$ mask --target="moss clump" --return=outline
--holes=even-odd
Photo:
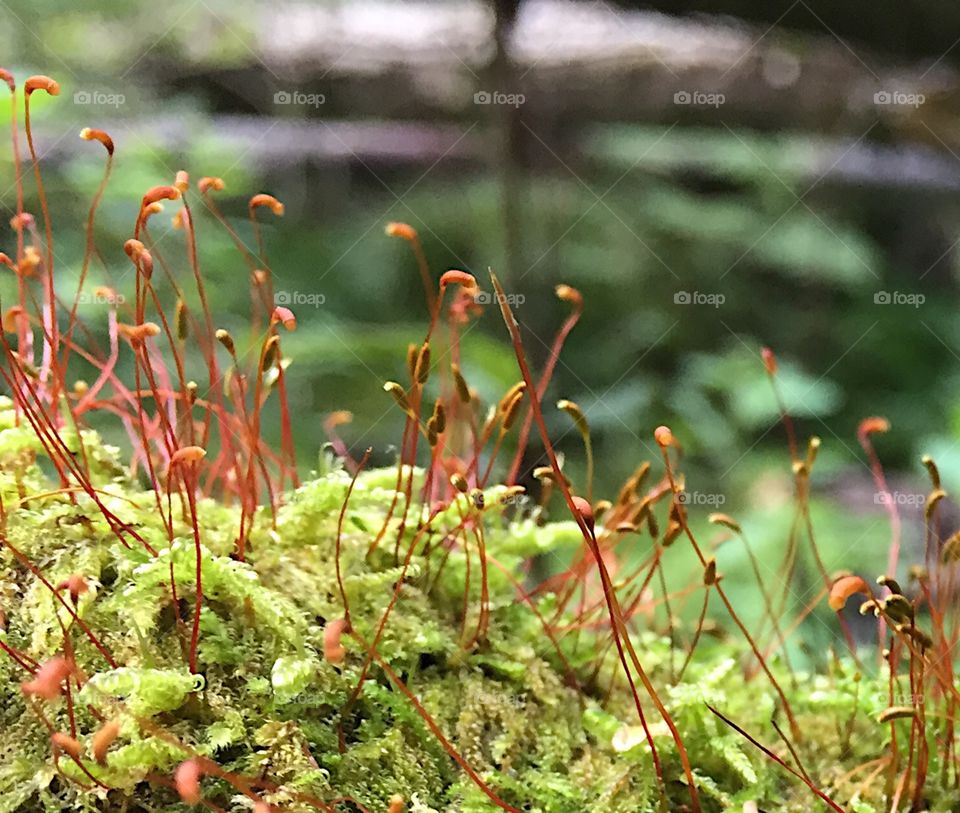
[[[71,696],[86,775],[69,758],[54,759],[44,718],[58,731],[69,731],[68,699],[29,702],[19,688],[27,673],[11,658],[0,660],[0,812],[52,810],[172,810],[185,808],[166,779],[189,754],[205,755],[233,774],[260,780],[256,793],[279,809],[314,810],[319,799],[346,809],[385,811],[396,793],[412,811],[484,811],[498,809],[450,756],[394,680],[375,661],[355,703],[349,701],[364,668],[365,652],[354,637],[343,636],[346,659],[334,664],[324,659],[324,625],[344,615],[335,569],[337,524],[351,478],[328,460],[315,478],[288,496],[275,519],[258,514],[246,562],[232,558],[239,510],[208,499],[199,502],[204,592],[197,675],[185,667],[184,634],[192,619],[194,552],[190,526],[181,520],[171,546],[155,509],[154,497],[125,475],[116,451],[85,432],[84,441],[105,506],[159,552],[156,557],[118,540],[89,496],[59,492],[45,472],[40,446],[5,401],[0,407],[0,489],[7,516],[0,575],[6,645],[40,662],[64,651],[65,632],[85,685]],[[412,558],[377,650],[471,767],[502,799],[523,810],[562,813],[662,810],[646,740],[611,657],[605,630],[562,637],[561,647],[581,678],[580,690],[571,687],[542,624],[506,575],[544,552],[563,556],[580,544],[573,522],[538,524],[521,513],[508,519],[495,488],[486,493],[484,523],[490,568],[491,629],[485,641],[464,652],[462,630],[475,626],[479,594],[473,580],[466,621],[462,616],[466,561],[461,550],[450,549],[443,569],[423,545],[442,545],[458,514],[456,504],[436,516]],[[809,810],[812,797],[705,709],[709,702],[752,731],[769,735],[774,703],[762,679],[744,683],[740,647],[721,641],[702,646],[680,685],[670,683],[670,643],[650,632],[637,632],[638,648],[681,730],[708,810],[725,810],[755,799],[764,810]],[[790,698],[807,739],[798,745],[809,771],[858,811],[870,811],[877,792],[869,783],[855,796],[863,776],[847,773],[882,752],[885,733],[871,717],[886,705],[883,687],[839,662],[829,675],[799,676]],[[400,517],[391,518],[384,543],[367,555],[394,498],[395,469],[362,473],[352,494],[342,537],[341,563],[355,631],[370,642],[402,575],[392,549]],[[651,708],[646,711],[664,764],[670,810],[681,810],[688,800],[672,738]],[[114,669],[51,592],[22,561],[33,562],[52,586],[78,573],[85,581],[75,610],[117,664]],[[220,777],[203,779],[204,799],[227,810],[249,810],[253,802]],[[121,724],[103,765],[91,758],[90,740],[105,718]],[[413,543],[417,523],[412,510],[399,549]],[[541,615],[550,616],[553,599],[547,595],[538,604]],[[783,667],[773,661],[779,679],[790,681]],[[171,572],[180,606],[172,605]]]

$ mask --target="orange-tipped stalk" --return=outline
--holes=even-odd
[[[771,384],[778,407],[781,419],[787,435],[791,461],[795,462],[799,460],[797,448],[796,435],[792,418],[788,412],[777,381],[778,364],[773,350],[764,346],[761,350],[761,357]]]
[[[477,772],[453,746],[416,696],[379,654],[375,649],[369,647],[364,640],[358,633],[353,633],[354,637],[363,645],[371,651],[375,660],[391,682],[407,699],[450,757],[461,767],[471,780],[487,797],[495,805],[508,813],[521,813],[521,811],[501,799],[489,786]]]
[[[805,783],[809,789],[837,813],[845,813],[845,810],[834,801],[801,772],[793,768],[774,752],[763,745],[743,729],[712,706],[707,704],[708,709],[723,722],[750,742],[769,758],[785,770]]]
[[[341,552],[343,525],[351,496],[358,477],[368,461],[372,452],[371,446],[366,451],[353,475],[342,504],[338,519],[335,556],[336,577],[344,610],[344,620],[348,629],[351,625],[351,620],[349,602],[346,590],[344,586],[341,568]]]
[[[676,745],[686,778],[693,811],[700,813],[701,809],[696,782],[686,749],[674,722],[655,689],[633,648],[625,621],[600,549],[592,530],[577,505],[562,473],[548,433],[540,405],[540,400],[526,360],[518,323],[513,315],[508,300],[496,275],[491,270],[491,279],[497,294],[504,321],[510,334],[518,364],[530,397],[532,412],[558,485],[570,511],[579,525],[585,541],[591,550],[598,570],[611,623],[611,628],[621,664],[633,697],[635,706],[649,745],[659,786],[662,792],[665,786],[662,766],[656,746],[646,720],[630,667],[631,662],[648,694],[666,724]]]
[[[885,509],[888,515],[891,533],[886,572],[891,575],[896,574],[899,557],[901,529],[901,523],[898,508],[889,491],[882,465],[873,447],[871,435],[889,431],[891,424],[883,417],[868,417],[861,421],[857,433],[858,440],[867,455],[873,479],[878,492],[882,496]],[[882,619],[878,627],[879,642],[882,649],[885,632],[885,625]]]
[[[60,92],[60,85],[48,76],[38,75],[27,79],[24,85],[25,113],[25,131],[33,168],[44,225],[46,252],[44,265],[45,299],[44,325],[46,337],[41,379],[45,380],[50,375],[50,402],[55,407],[58,401],[61,377],[57,357],[60,345],[54,282],[54,253],[52,223],[32,131],[30,109],[31,94],[41,89],[50,96],[58,96]]]
[[[736,611],[720,582],[716,580],[714,587],[732,620],[742,633],[778,696],[790,723],[792,736],[797,740],[801,740],[801,732],[786,695],[770,669],[755,641]],[[690,542],[693,549],[702,566],[706,569],[708,564],[700,546],[687,523],[685,511],[676,500],[680,491],[670,463],[669,448],[673,441],[673,435],[668,427],[662,426],[655,431],[655,438],[661,450],[668,479],[675,496],[676,515],[681,529]]]
[[[178,449],[171,457],[169,479],[176,473],[182,479],[190,511],[190,517],[195,549],[195,597],[193,619],[190,642],[188,665],[191,672],[196,672],[197,650],[199,642],[200,616],[203,600],[201,540],[197,513],[196,494],[199,481],[197,467],[206,455],[206,449],[195,446]]]
[[[401,238],[409,244],[414,252],[424,289],[428,310],[432,315],[436,306],[436,297],[427,262],[418,234],[414,228],[404,223],[391,222],[387,224],[385,231],[388,236]]]
[[[555,293],[560,300],[570,303],[573,309],[562,325],[552,343],[546,364],[537,388],[537,396],[542,402],[544,398],[566,339],[581,317],[583,309],[583,298],[578,290],[568,285],[563,284],[556,286]],[[533,411],[528,409],[521,426],[515,455],[505,480],[506,485],[512,485],[516,483],[528,441],[533,421]]]

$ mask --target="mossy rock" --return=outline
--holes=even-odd
[[[489,634],[463,648],[478,624],[479,584],[474,571],[463,618],[466,561],[461,548],[447,544],[463,505],[438,514],[418,535],[419,505],[411,508],[398,546],[401,558],[414,545],[407,568],[393,556],[401,517],[389,516],[397,470],[370,471],[357,477],[341,538],[341,568],[356,638],[343,635],[343,661],[325,658],[325,627],[344,615],[335,562],[339,515],[352,478],[326,457],[320,473],[285,498],[275,517],[262,508],[256,517],[245,562],[234,555],[240,508],[209,499],[198,502],[203,592],[196,674],[187,669],[186,653],[194,603],[195,547],[183,507],[170,545],[152,494],[127,476],[116,451],[87,431],[83,438],[103,504],[157,551],[156,557],[114,533],[87,494],[59,492],[42,467],[29,430],[15,425],[8,402],[0,412],[0,491],[6,511],[6,543],[0,554],[0,594],[6,619],[2,642],[39,663],[63,651],[66,629],[84,688],[49,702],[25,697],[20,687],[28,674],[9,656],[0,661],[0,811],[186,810],[168,779],[190,753],[211,759],[232,775],[260,779],[256,793],[279,810],[314,810],[319,799],[341,810],[385,811],[396,794],[410,811],[486,811],[499,809],[454,760],[394,679],[357,642],[372,639],[396,589],[398,599],[376,647],[379,657],[414,695],[449,743],[499,798],[521,810],[545,813],[622,813],[686,809],[689,799],[674,741],[651,703],[643,707],[664,768],[663,804],[645,737],[604,626],[559,635],[559,646],[581,685],[575,688],[541,621],[517,591],[523,563],[546,552],[567,558],[580,541],[575,523],[534,521],[521,507],[506,515],[498,487],[487,492],[483,520],[487,554],[504,569],[490,567]],[[670,641],[634,622],[633,641],[686,743],[706,811],[737,809],[754,799],[761,810],[806,811],[817,805],[814,796],[706,710],[709,702],[783,754],[768,722],[778,712],[763,676],[744,681],[745,647],[725,640],[703,641],[680,684],[672,680]],[[873,716],[886,705],[886,687],[837,659],[829,674],[792,676],[775,658],[771,667],[787,688],[804,737],[796,746],[810,775],[857,811],[880,810],[880,781],[854,794],[864,776],[852,771],[880,755],[889,729],[877,726]],[[79,573],[85,581],[74,610],[116,664],[112,665],[23,559],[33,562],[50,586]],[[202,784],[205,802],[233,811],[251,810],[253,801],[223,779],[207,775]],[[78,762],[52,755],[48,728],[69,733],[71,705],[82,750]],[[91,758],[91,738],[105,718],[121,722],[103,765]],[[537,598],[541,617],[553,615],[555,598]],[[371,542],[386,522],[382,543],[371,551]],[[936,809],[954,809],[946,793]],[[172,603],[171,572],[179,600]],[[364,670],[363,690],[352,698]]]

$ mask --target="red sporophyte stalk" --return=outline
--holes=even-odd
[[[358,465],[351,455],[349,450],[344,442],[337,433],[337,429],[341,426],[351,423],[353,419],[353,414],[346,410],[337,410],[329,414],[324,421],[323,427],[332,448],[337,457],[343,460],[348,470],[355,473]]]
[[[768,347],[762,347],[761,352],[761,357],[771,384],[783,424],[786,430],[791,460],[798,461],[798,455],[796,437],[793,421],[787,410],[777,381],[778,365],[774,351]]]
[[[732,604],[719,579],[715,579],[711,585],[726,608],[731,619],[740,630],[779,698],[790,724],[792,736],[798,741],[802,738],[800,729],[785,693],[770,669],[762,653]],[[674,443],[672,431],[667,426],[660,426],[654,431],[655,438],[661,450],[667,476],[674,494],[675,506],[677,520],[684,534],[690,542],[695,554],[706,571],[708,563],[699,544],[688,525],[684,508],[677,500],[679,491],[670,460],[669,447]]]
[[[698,813],[701,809],[696,783],[686,749],[674,722],[655,689],[634,650],[612,582],[592,528],[588,524],[566,482],[552,446],[524,351],[518,323],[514,317],[507,298],[496,275],[491,270],[491,279],[495,289],[504,321],[510,334],[519,366],[530,397],[532,411],[557,483],[570,510],[577,522],[594,558],[601,580],[615,644],[652,756],[661,793],[665,787],[662,767],[657,749],[647,723],[628,662],[628,656],[644,687],[670,731],[676,745],[687,781],[692,807]]]
[[[200,617],[203,600],[202,577],[202,560],[201,537],[197,514],[196,495],[198,483],[197,466],[206,455],[206,450],[197,446],[189,446],[177,450],[171,457],[168,475],[168,494],[174,476],[179,475],[183,482],[184,490],[188,502],[195,549],[195,599],[192,628],[189,649],[189,670],[196,673],[197,648],[199,643]]]
[[[38,75],[27,79],[24,85],[25,107],[25,129],[44,225],[46,249],[45,266],[45,289],[46,307],[44,320],[44,331],[46,335],[41,376],[42,381],[51,376],[51,403],[57,404],[60,373],[55,354],[59,346],[59,328],[56,310],[56,297],[54,285],[54,254],[52,224],[32,131],[30,112],[30,96],[40,89],[52,97],[60,94],[60,85],[48,76]]]
[[[91,259],[95,251],[94,232],[94,223],[97,209],[107,188],[112,170],[114,151],[114,141],[105,131],[87,128],[80,131],[80,138],[87,141],[98,141],[107,152],[107,157],[104,174],[90,204],[86,225],[86,240],[84,254],[76,292],[68,321],[68,326],[64,341],[65,345],[61,364],[63,371],[68,368],[72,339],[76,325],[77,313],[84,284],[86,280]]]
[[[358,633],[352,633],[359,643],[369,650],[378,664],[390,681],[407,699],[450,757],[456,761],[474,783],[495,805],[508,813],[522,813],[518,809],[501,799],[453,746],[416,696],[406,685],[396,673],[376,651],[375,646],[367,647],[366,643]]]
[[[544,398],[560,355],[565,340],[582,315],[583,307],[583,297],[577,289],[562,283],[555,288],[557,298],[572,305],[573,309],[559,330],[551,346],[548,358],[537,388],[537,396],[542,402]],[[533,420],[533,412],[528,408],[521,427],[516,452],[505,481],[509,485],[516,483],[526,448]]]
[[[882,417],[873,416],[863,419],[858,428],[857,437],[868,458],[873,479],[888,515],[891,533],[886,572],[890,574],[896,574],[899,557],[901,530],[901,522],[897,505],[890,495],[882,465],[873,447],[871,436],[878,433],[886,433],[890,428],[889,421]],[[878,627],[881,648],[885,633],[885,625],[882,619]]]
[[[915,695],[931,690],[945,701],[935,723],[946,746],[945,762],[956,764],[952,734],[959,701],[949,653],[959,636],[948,613],[957,579],[947,568],[917,576],[908,600],[891,578],[880,582],[885,598],[878,600],[860,577],[829,579],[816,550],[809,513],[809,478],[819,442],[812,438],[804,461],[797,455],[793,427],[778,392],[776,357],[766,348],[761,352],[790,440],[798,502],[788,552],[790,571],[806,532],[825,586],[796,619],[782,626],[776,603],[766,592],[752,553],[736,521],[724,514],[709,518],[742,538],[764,596],[765,613],[752,636],[732,609],[715,558],[705,555],[687,525],[682,476],[673,471],[677,440],[667,426],[656,430],[666,472],[654,485],[645,484],[650,465],[640,466],[613,502],[593,499],[593,449],[586,412],[568,399],[558,402],[582,437],[587,460],[586,481],[572,488],[547,434],[542,405],[564,342],[583,311],[583,297],[569,286],[558,286],[557,297],[570,306],[537,379],[529,369],[519,327],[498,279],[491,277],[523,378],[483,415],[485,407],[461,370],[460,333],[482,310],[472,274],[450,269],[433,281],[417,232],[406,224],[390,224],[387,232],[411,244],[425,288],[430,323],[422,341],[411,343],[404,382],[383,386],[405,415],[392,504],[367,550],[373,558],[382,539],[391,534],[398,571],[389,600],[369,635],[354,628],[342,555],[351,497],[371,451],[355,462],[334,430],[349,419],[348,413],[333,413],[324,427],[352,476],[338,515],[335,562],[342,617],[327,618],[322,635],[322,657],[339,668],[355,659],[360,666],[354,689],[341,709],[345,721],[368,679],[385,679],[402,695],[448,754],[497,807],[513,812],[446,736],[419,698],[378,651],[414,563],[424,561],[428,592],[447,590],[450,579],[440,579],[449,560],[464,569],[462,605],[457,584],[461,660],[491,634],[490,565],[516,590],[516,603],[531,609],[572,687],[589,686],[599,698],[625,679],[646,736],[664,806],[667,802],[665,767],[643,709],[645,691],[673,736],[694,812],[700,809],[696,780],[682,738],[631,644],[631,630],[644,616],[655,630],[663,607],[671,639],[675,633],[671,602],[704,591],[700,619],[679,674],[681,678],[705,631],[709,594],[716,591],[778,693],[796,739],[796,721],[765,660],[786,647],[787,636],[826,594],[833,609],[855,593],[863,593],[891,633],[887,662],[891,707],[880,716],[891,728],[888,797],[896,802],[909,796],[919,810],[928,766],[926,712],[894,706],[894,691],[907,682]],[[3,313],[1,376],[14,395],[17,422],[28,421],[61,480],[58,488],[12,501],[18,509],[31,499],[90,497],[122,543],[137,540],[152,557],[156,552],[102,503],[108,492],[94,487],[83,442],[68,443],[93,409],[116,415],[133,442],[132,472],[146,471],[168,540],[186,523],[192,530],[195,560],[192,630],[175,614],[184,660],[193,673],[198,669],[200,618],[216,608],[205,605],[198,499],[216,494],[240,509],[235,556],[244,560],[255,521],[275,522],[286,481],[299,486],[280,329],[295,330],[297,318],[289,308],[275,307],[258,209],[283,216],[283,203],[269,195],[254,195],[247,205],[257,248],[250,250],[212,202],[212,193],[224,190],[223,180],[205,176],[195,187],[207,209],[236,243],[250,268],[253,335],[235,344],[230,332],[215,329],[200,269],[187,172],[145,193],[126,252],[136,269],[136,298],[128,309],[118,294],[103,290],[109,348],[102,353],[76,314],[95,247],[94,220],[110,175],[115,145],[107,133],[85,128],[81,137],[101,144],[107,153],[105,172],[87,212],[84,256],[77,292],[63,304],[54,295],[53,240],[44,194],[40,192],[46,239],[41,240],[32,216],[23,211],[19,168],[16,257],[0,254],[0,264],[17,275],[19,299]],[[519,577],[487,551],[485,493],[507,434],[520,427],[516,455],[509,466],[507,483],[516,480],[535,423],[549,463],[533,472],[544,488],[533,518],[542,521],[551,493],[559,490],[584,540],[569,566],[540,584],[526,584],[533,567]],[[48,730],[54,758],[75,760],[92,789],[101,784],[83,768],[78,727],[86,718],[74,704],[86,678],[73,664],[78,629],[113,668],[118,665],[86,621],[89,585],[81,572],[47,581],[42,569],[8,545],[18,561],[53,594],[64,641],[57,657],[41,664],[3,640],[0,647],[24,672],[23,690],[30,707]],[[174,774],[147,779],[175,790],[183,801],[216,810],[214,786],[226,782],[258,813],[273,809],[259,794],[277,791],[264,774],[253,779],[230,773],[182,743],[156,721],[136,721],[140,731],[162,739],[184,753]],[[698,582],[668,593],[664,551],[684,534],[701,560]],[[196,291],[187,290],[167,242],[152,238],[150,226],[166,201],[177,201],[172,241],[181,239]],[[90,754],[102,766],[120,733],[120,703],[105,710],[87,707],[101,725],[90,740]],[[928,465],[935,486],[926,510],[927,565],[934,565],[939,548],[938,473]],[[271,449],[260,434],[264,404],[275,389],[281,415],[281,449]],[[330,812],[343,803],[367,811],[349,797],[320,800],[284,787],[290,798]],[[796,750],[773,722],[797,768],[779,761],[836,810],[802,768]],[[597,656],[579,674],[570,662],[583,663],[582,637],[597,635]],[[187,376],[188,360],[207,366],[210,396]],[[98,370],[92,384],[70,379],[70,361]],[[906,764],[899,758],[895,725],[910,723]],[[941,546],[945,565],[960,559],[960,535]],[[638,557],[623,552],[645,532],[654,545]],[[885,424],[867,421],[860,441],[879,470],[868,436]],[[914,615],[926,603],[933,628],[929,636],[917,627]],[[135,380],[131,388],[118,378],[127,354],[132,354]],[[34,77],[24,90],[55,92],[55,83]],[[459,513],[459,522],[437,533],[436,519]],[[387,813],[400,813],[407,802],[400,794],[389,799]],[[41,185],[27,107],[28,135],[39,190]],[[225,376],[220,374],[217,344],[230,356]],[[413,494],[416,465],[423,465],[424,484]],[[549,592],[552,605],[546,618],[537,601]],[[603,669],[615,648],[621,671]],[[33,351],[34,331],[44,344],[40,363]],[[175,609],[179,603],[171,559],[170,589]],[[15,100],[16,86],[8,72],[0,71]],[[203,799],[202,778],[210,777],[209,799]],[[518,486],[505,495],[510,504],[521,493]],[[5,523],[9,506],[0,505],[0,523]],[[256,361],[244,364],[250,346]],[[359,646],[344,647],[344,634]]]
[[[360,473],[366,465],[373,451],[371,446],[365,452],[352,477],[342,504],[338,518],[335,557],[335,566],[338,585],[344,610],[344,617],[343,621],[346,629],[350,628],[351,622],[349,602],[343,579],[341,567],[341,554],[343,527],[350,499]],[[329,642],[325,634],[325,646]]]
[[[707,704],[708,709],[724,723],[737,732],[765,754],[769,758],[785,770],[804,782],[812,792],[827,804],[830,808],[838,813],[845,813],[845,810],[834,801],[810,780],[804,773],[793,768],[773,751],[762,744],[738,725],[726,717],[711,705]]]
[[[410,244],[415,256],[423,285],[429,313],[433,313],[435,309],[436,299],[427,261],[417,231],[412,227],[404,223],[393,222],[386,225],[386,232],[388,236],[401,238]]]
[[[886,419],[881,417],[870,417],[864,419],[859,425],[857,434],[858,440],[868,457],[872,474],[877,488],[883,497],[883,501],[890,519],[891,531],[891,540],[887,568],[887,573],[895,573],[898,561],[900,542],[900,524],[899,513],[895,502],[890,496],[882,466],[872,444],[871,435],[878,433],[885,433],[889,431],[890,425]]]

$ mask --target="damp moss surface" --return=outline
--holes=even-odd
[[[331,458],[323,458],[312,479],[287,496],[275,518],[259,512],[245,563],[232,555],[240,510],[206,498],[199,503],[204,594],[196,674],[188,670],[183,649],[193,609],[194,547],[191,525],[182,519],[172,546],[158,517],[154,495],[132,481],[117,451],[86,430],[81,441],[103,504],[160,552],[156,557],[117,539],[88,495],[62,493],[44,467],[43,448],[29,428],[17,426],[10,402],[0,405],[0,484],[9,543],[0,550],[0,601],[5,615],[1,641],[40,662],[63,650],[65,630],[84,681],[82,689],[48,703],[24,695],[20,685],[28,676],[11,657],[0,659],[0,811],[187,810],[167,778],[189,754],[209,758],[233,774],[263,779],[263,799],[282,810],[315,810],[320,799],[336,810],[386,811],[396,795],[411,812],[498,810],[451,755],[397,682],[401,680],[454,750],[500,798],[521,810],[560,813],[684,810],[689,801],[673,739],[652,706],[644,709],[664,767],[666,806],[661,805],[649,747],[611,650],[609,627],[565,633],[558,641],[580,684],[574,689],[540,618],[552,616],[553,597],[522,601],[517,586],[529,564],[566,561],[582,540],[573,521],[537,522],[515,506],[505,510],[502,487],[485,492],[483,519],[490,570],[490,630],[484,641],[466,652],[462,641],[475,625],[480,592],[472,586],[463,618],[466,558],[452,547],[442,568],[415,548],[405,575],[393,552],[401,517],[392,517],[381,545],[369,551],[395,496],[396,468],[361,473],[346,507],[341,536],[343,581],[357,637],[343,636],[344,658],[335,663],[325,656],[325,625],[345,614],[335,570],[338,524],[351,479]],[[761,677],[744,680],[745,648],[726,639],[703,640],[681,683],[672,682],[670,642],[637,624],[635,644],[689,751],[705,810],[740,809],[750,801],[767,811],[808,811],[820,804],[806,788],[707,710],[708,703],[783,754],[769,723],[776,714],[773,695]],[[877,726],[875,715],[887,705],[886,686],[837,659],[827,673],[790,677],[775,657],[770,666],[786,686],[804,737],[796,748],[820,786],[862,813],[873,810],[883,782],[871,781],[871,765],[886,749],[890,728]],[[50,588],[79,573],[86,587],[77,598],[76,613],[117,663],[113,669]],[[251,810],[252,802],[224,780],[208,775],[202,782],[205,802],[230,811]],[[68,701],[72,703],[83,768],[51,750],[50,729],[69,731]],[[430,520],[423,544],[439,545],[467,507],[458,500]],[[121,724],[102,765],[90,755],[90,739],[106,718]],[[399,583],[399,591],[371,664],[358,640],[372,640]],[[415,538],[418,521],[412,510],[399,542],[400,558]],[[957,797],[942,790],[933,810],[956,810]],[[24,557],[38,567],[47,583],[23,564]],[[172,605],[171,573],[180,607]],[[362,691],[350,701],[366,667]]]

